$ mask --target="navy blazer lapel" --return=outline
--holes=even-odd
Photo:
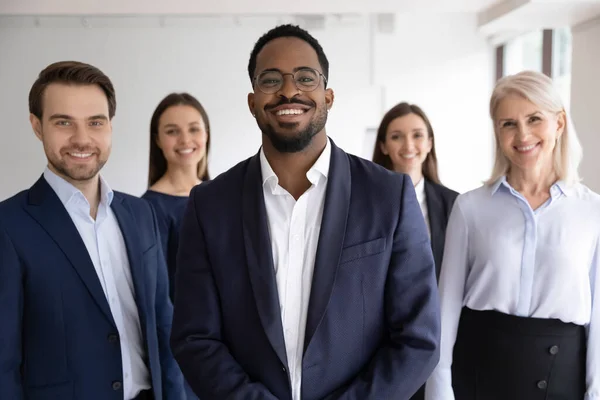
[[[259,154],[249,160],[244,180],[244,185],[242,197],[243,229],[243,234],[249,274],[259,316],[264,330],[276,353],[284,365],[288,366],[280,310],[280,305],[275,274],[272,251],[262,185],[262,178]]]
[[[30,188],[26,210],[42,227],[56,243],[67,257],[101,310],[112,324],[116,327],[111,311],[94,266],[84,243],[76,227],[64,206],[56,194],[43,177],[42,177]]]
[[[345,236],[351,193],[351,174],[348,156],[332,142],[331,157],[324,208],[316,256],[309,303],[305,335],[304,352],[306,350],[326,310],[333,287]]]
[[[141,247],[139,237],[140,233],[136,230],[138,225],[133,214],[124,198],[120,193],[114,192],[113,200],[111,204],[111,208],[116,216],[122,234],[124,239],[134,286],[136,302],[141,321],[142,328],[145,334],[146,308],[146,290],[145,279],[148,272],[144,270],[143,259],[143,250]]]
[[[431,245],[435,260],[436,275],[439,280],[441,257],[442,252],[443,254],[444,238],[444,227],[441,225],[445,222],[442,214],[444,211],[443,205],[440,197],[434,186],[427,180],[425,180],[425,193],[431,236]]]

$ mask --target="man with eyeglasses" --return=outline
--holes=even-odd
[[[252,51],[248,69],[254,91],[248,95],[248,106],[263,134],[261,149],[252,157],[192,191],[182,227],[176,282],[175,309],[171,340],[172,351],[190,385],[202,400],[319,400],[323,399],[390,400],[409,399],[425,381],[438,362],[440,326],[434,263],[424,220],[410,179],[343,152],[327,137],[325,126],[335,93],[327,87],[328,61],[319,43],[307,32],[293,25],[278,26],[260,38]]]

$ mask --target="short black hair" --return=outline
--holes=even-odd
[[[253,82],[256,66],[256,62],[258,54],[264,47],[268,43],[276,39],[284,37],[293,37],[298,38],[306,42],[314,49],[317,54],[318,60],[320,65],[323,70],[322,72],[327,81],[328,79],[329,62],[321,46],[317,40],[305,30],[296,25],[286,24],[284,25],[280,25],[272,29],[262,36],[256,43],[251,53],[248,67],[248,71],[251,82]]]

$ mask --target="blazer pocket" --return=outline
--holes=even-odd
[[[355,245],[350,246],[343,249],[340,258],[340,264],[342,264],[362,258],[378,254],[384,251],[386,246],[386,238],[379,238],[373,240]]]

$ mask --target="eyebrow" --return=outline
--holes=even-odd
[[[427,129],[420,128],[417,128],[410,130],[409,133],[412,132],[425,132],[426,130]],[[404,134],[404,131],[398,130],[394,130],[389,132],[390,134],[397,133]]]
[[[69,115],[65,114],[54,114],[49,117],[49,121],[60,119],[70,120],[74,120],[75,118]],[[108,121],[108,117],[102,114],[97,114],[86,119],[89,120],[103,120]]]
[[[536,111],[534,112],[529,114],[524,117],[528,118],[538,114],[541,114],[541,111]],[[499,119],[498,122],[510,121],[515,120],[512,118],[506,118],[502,119]]]
[[[88,120],[103,120],[108,121],[108,117],[102,114],[97,114],[99,115],[95,115],[88,118]]]
[[[174,123],[168,123],[170,124],[165,124],[163,127],[163,129],[168,128],[179,128],[179,125],[178,125]],[[191,121],[193,122],[189,122],[188,125],[200,125],[200,121]]]
[[[300,70],[312,69],[320,73],[322,73],[317,69],[312,67],[306,66],[299,66],[301,67],[297,67],[292,70],[294,73]],[[283,73],[280,69],[276,68],[269,68],[260,72],[258,75],[260,75],[260,73],[269,72],[276,72]]]

